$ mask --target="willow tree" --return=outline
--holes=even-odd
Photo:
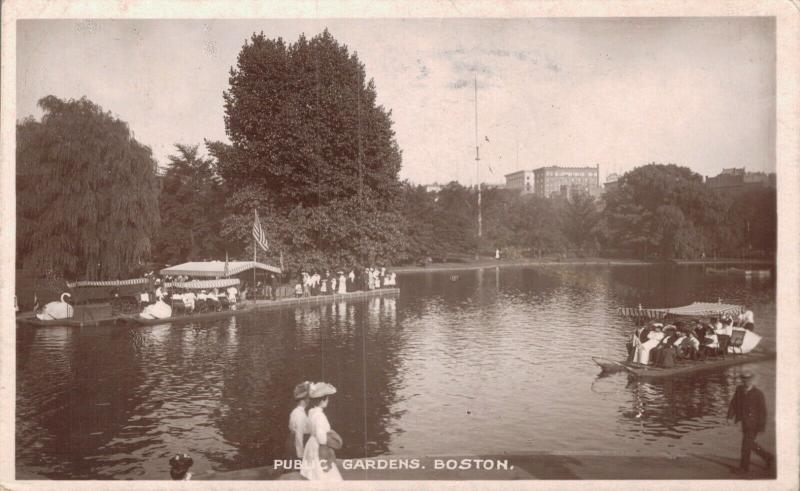
[[[256,33],[244,45],[230,74],[230,88],[224,92],[226,132],[231,144],[209,143],[210,153],[218,160],[218,171],[232,191],[231,202],[236,206],[236,214],[228,220],[229,237],[246,239],[253,207],[259,208],[261,216],[270,223],[274,238],[286,251],[290,267],[319,267],[331,262],[345,261],[386,262],[396,259],[403,249],[400,215],[397,211],[402,186],[398,178],[401,162],[401,154],[394,137],[390,112],[378,105],[375,84],[366,80],[365,66],[327,31],[309,39],[303,36],[291,44]]]
[[[30,118],[17,124],[17,247],[18,265],[37,270],[48,270],[69,278],[115,278],[127,275],[142,267],[149,258],[152,238],[159,224],[157,166],[150,149],[134,139],[126,123],[116,118],[85,98],[67,101],[48,95],[38,102],[44,113],[40,122]]]

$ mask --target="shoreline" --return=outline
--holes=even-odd
[[[614,266],[646,266],[666,264],[679,265],[736,265],[773,266],[777,263],[773,260],[767,259],[748,260],[734,259],[676,260],[672,262],[652,261],[637,259],[609,259],[593,257],[589,258],[560,260],[542,259],[497,260],[489,258],[460,263],[434,263],[428,266],[400,266],[389,268],[395,273],[414,273],[430,271],[443,271],[470,270],[494,268],[566,265],[570,266],[581,265]]]

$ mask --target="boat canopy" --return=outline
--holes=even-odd
[[[237,278],[225,278],[227,279],[205,280],[194,280],[186,282],[166,282],[165,287],[169,288],[192,289],[194,290],[199,289],[203,289],[226,288],[232,286],[239,285],[241,281]]]
[[[207,261],[203,262],[189,262],[159,270],[161,275],[167,275],[176,276],[185,275],[195,277],[209,277],[216,278],[232,276],[251,269],[257,269],[280,274],[282,269],[273,266],[258,262],[250,261],[231,261],[227,262],[227,272],[226,270],[226,261]]]
[[[745,311],[744,306],[732,304],[701,302],[695,302],[689,305],[670,308],[643,308],[640,306],[637,308],[620,308],[619,313],[625,316],[641,318],[658,319],[675,316],[686,317],[702,317],[730,315],[737,315]]]
[[[148,278],[134,278],[136,279],[100,281],[84,281],[68,282],[67,285],[69,288],[84,287],[106,287],[111,286],[115,287],[148,283]]]

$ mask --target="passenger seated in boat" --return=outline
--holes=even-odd
[[[189,290],[183,294],[183,300],[186,312],[189,313],[193,313],[195,309],[195,304],[197,297],[193,291]]]
[[[750,331],[754,331],[754,316],[753,311],[747,310],[743,315],[741,326],[745,329]]]
[[[729,341],[733,332],[733,319],[729,316],[725,316],[727,317],[723,318],[719,328],[715,329],[716,334],[718,339],[719,348],[718,352],[724,356],[728,350]]]
[[[201,290],[199,294],[197,294],[197,301],[196,303],[198,312],[206,312],[208,308],[207,304],[207,300],[208,296],[205,290]]]
[[[704,333],[705,337],[704,337],[701,351],[703,359],[704,358],[709,356],[713,357],[717,355],[719,350],[719,343],[717,335],[711,326],[707,326]]]
[[[214,289],[207,293],[207,304],[208,310],[212,311],[212,312],[221,310],[221,304],[219,298],[218,288],[214,288]]]
[[[647,334],[647,340],[641,344],[636,348],[633,362],[644,365],[648,365],[650,362],[650,351],[660,343],[664,336],[662,324],[655,324],[654,329]]]
[[[675,325],[669,325],[664,328],[664,336],[657,346],[651,350],[650,357],[651,363],[656,366],[662,366],[662,357],[665,351],[671,350],[674,342],[677,338],[677,330]]]
[[[236,309],[237,298],[237,294],[238,292],[235,286],[230,286],[227,290],[227,298],[231,309],[234,310]]]

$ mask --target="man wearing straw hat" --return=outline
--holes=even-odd
[[[732,416],[735,423],[740,421],[743,435],[741,451],[740,466],[734,472],[742,474],[749,472],[750,454],[754,452],[765,461],[767,469],[771,469],[774,462],[774,456],[759,446],[755,440],[757,435],[765,430],[766,424],[766,405],[764,395],[754,384],[754,375],[750,370],[745,370],[740,374],[743,384],[737,387],[735,394],[730,404],[727,416],[728,421]]]

